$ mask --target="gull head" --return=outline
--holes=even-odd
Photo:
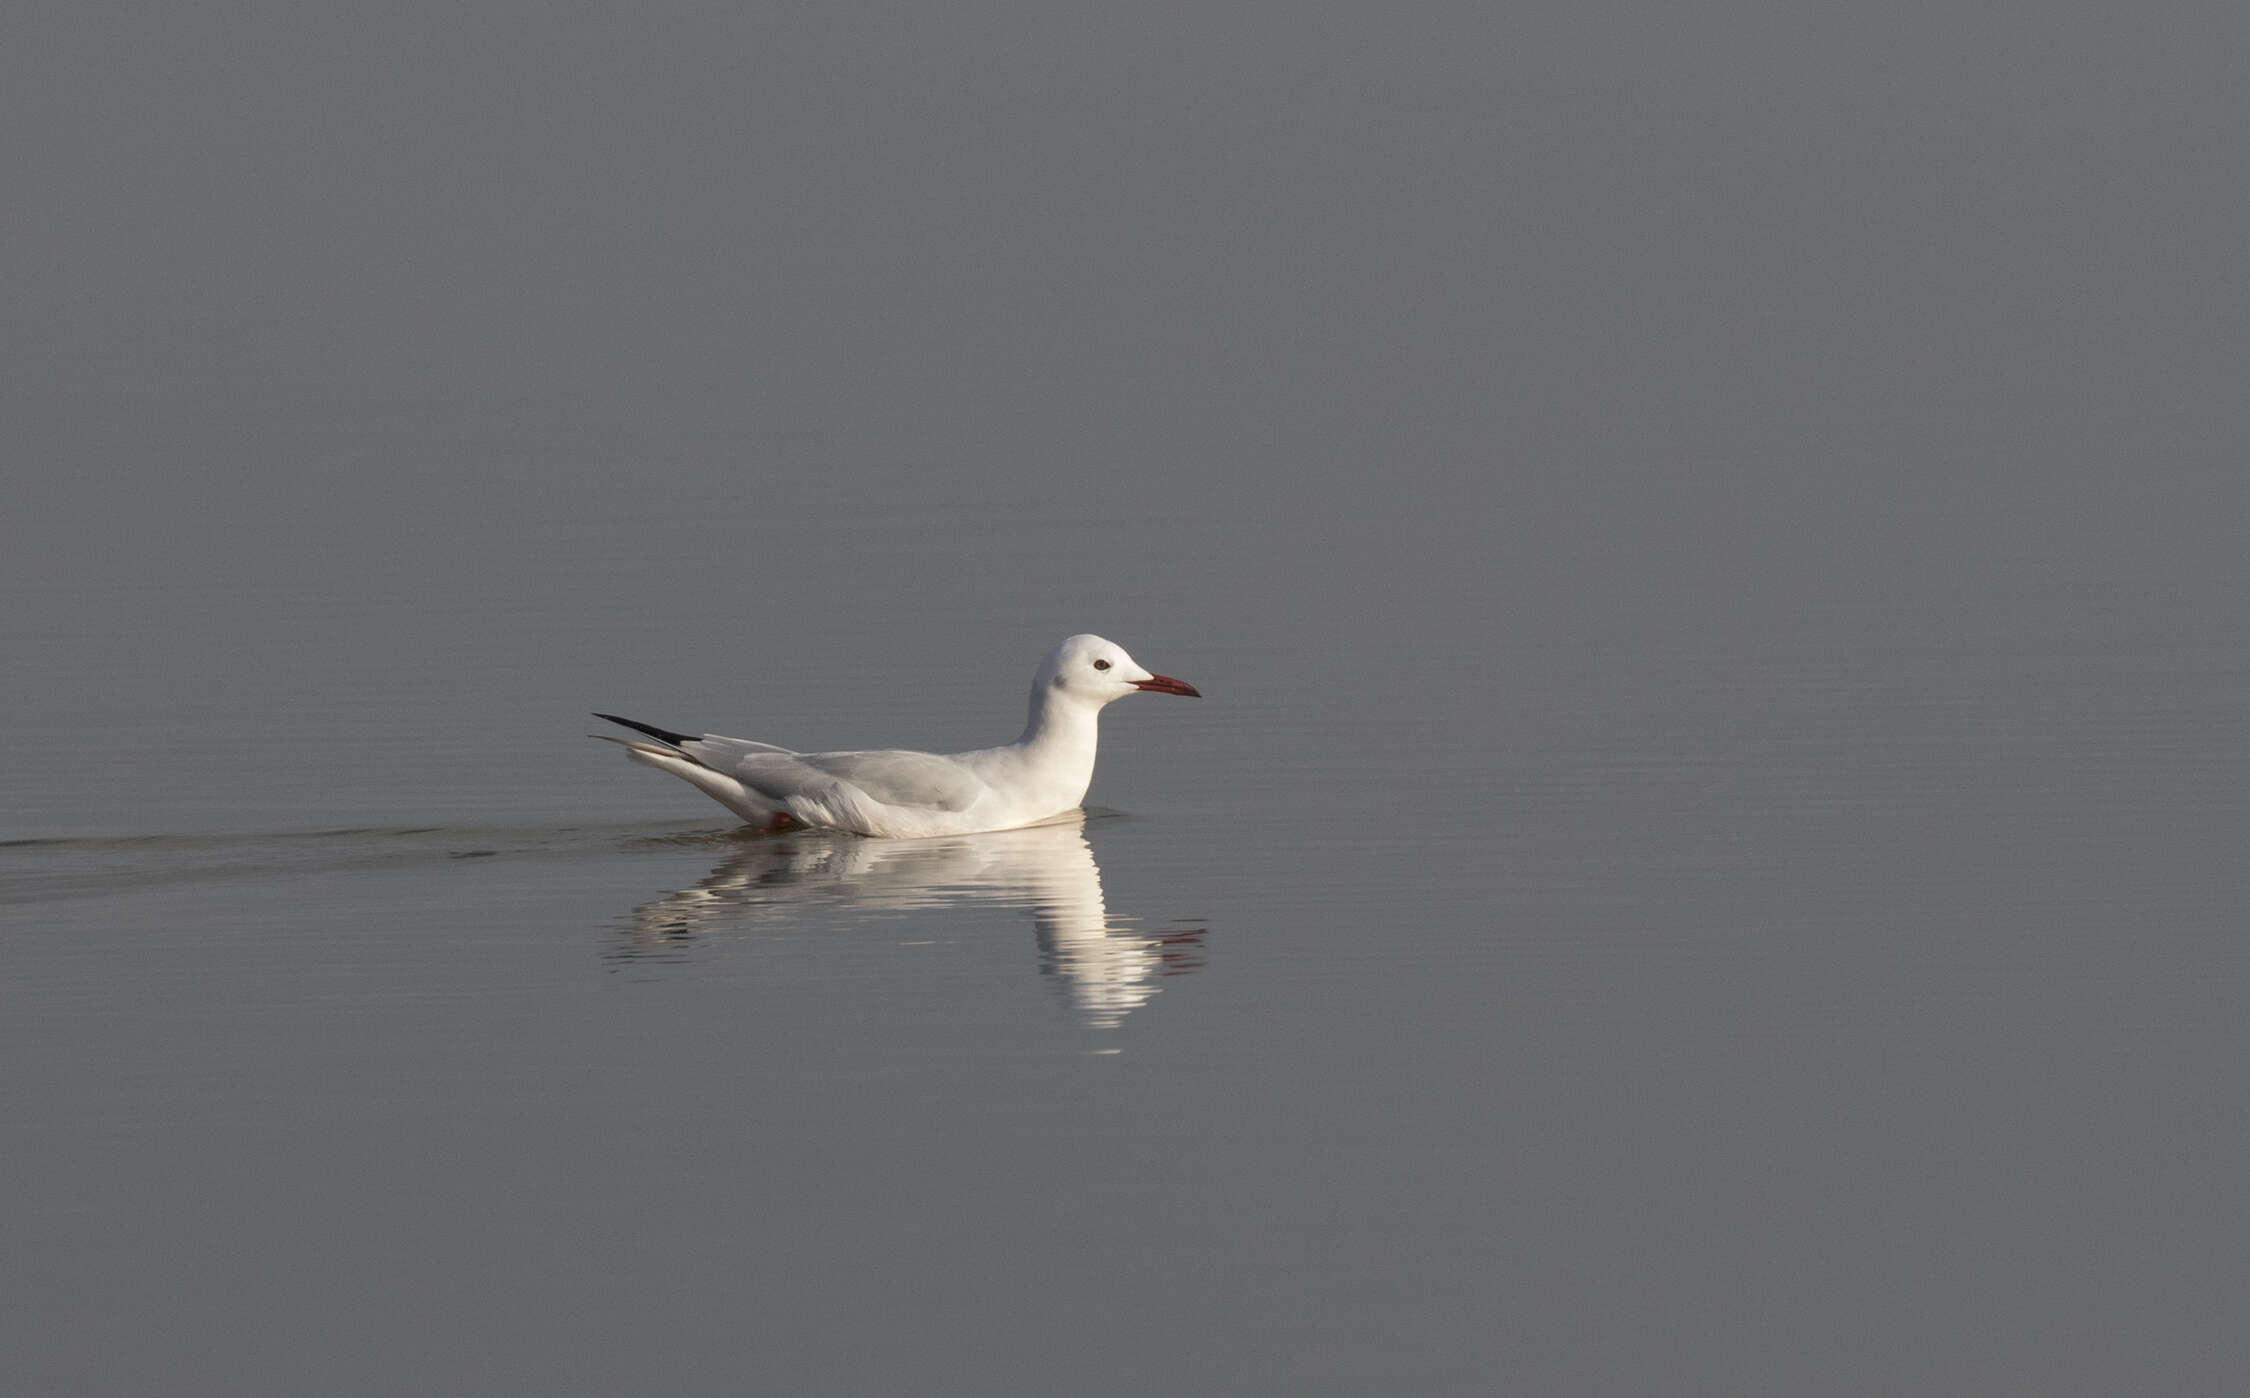
[[[1149,671],[1137,664],[1123,648],[1096,635],[1080,634],[1064,640],[1043,664],[1036,681],[1037,691],[1099,707],[1127,695],[1141,691],[1200,697],[1199,691],[1183,681]]]

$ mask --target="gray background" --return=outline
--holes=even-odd
[[[2246,525],[2245,19],[2235,7],[1008,6],[14,6],[1,24],[3,465],[0,1134],[10,1163],[0,1321],[14,1381],[36,1392],[2228,1393],[2250,1381],[2244,1253]],[[582,739],[588,708],[803,746],[976,746],[1014,734],[1030,669],[1061,635],[1095,629],[1211,696],[1113,708],[1084,838],[1117,947],[1168,957],[1123,1018],[1090,1012],[1036,862],[978,846],[876,870],[840,844],[743,841],[703,798]]]

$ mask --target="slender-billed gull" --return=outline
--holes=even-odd
[[[655,743],[618,739],[630,760],[679,776],[752,824],[772,829],[814,826],[879,837],[916,838],[1019,828],[1076,810],[1090,785],[1096,754],[1099,710],[1116,699],[1141,691],[1200,697],[1193,685],[1143,669],[1122,648],[1098,636],[1081,634],[1064,640],[1039,668],[1030,693],[1028,722],[1020,738],[1004,746],[948,755],[902,750],[802,753],[760,742],[708,734],[692,736],[609,714],[595,715],[646,734]]]

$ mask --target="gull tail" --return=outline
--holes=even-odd
[[[777,821],[790,818],[777,804],[748,789],[739,779],[713,769],[679,748],[680,744],[697,741],[696,737],[608,714],[594,715],[642,733],[658,741],[652,743],[599,734],[587,735],[625,747],[629,761],[665,772],[685,780],[746,821],[771,829],[783,828]]]
[[[611,714],[595,712],[594,716],[643,733],[675,748],[687,742],[694,741],[698,735],[676,732]]]
[[[630,759],[667,770],[673,770],[649,759],[662,759],[676,765],[683,764],[701,765],[686,754],[673,748],[643,741],[625,739],[611,735],[589,734],[594,739],[613,743],[626,749]]]

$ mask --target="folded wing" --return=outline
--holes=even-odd
[[[839,786],[847,786],[868,800],[887,807],[950,812],[965,810],[987,792],[984,782],[955,762],[934,754],[899,749],[802,754],[746,740],[706,737],[680,746],[698,761],[734,777],[762,795],[785,805],[794,799],[815,803],[825,811],[856,803]]]
[[[696,738],[679,740],[676,745],[694,759],[715,770],[732,773],[735,764],[746,757],[777,754],[795,757],[793,750],[755,741],[708,734]]]

